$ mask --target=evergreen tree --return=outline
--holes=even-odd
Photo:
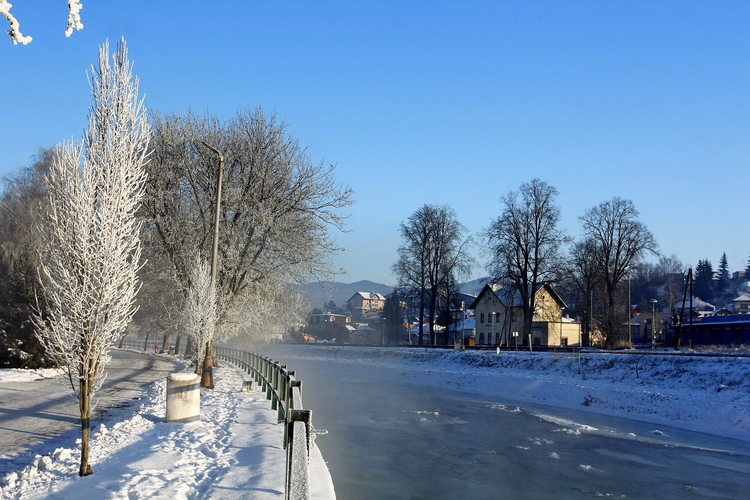
[[[703,260],[699,260],[698,264],[695,269],[693,284],[694,295],[706,301],[712,301],[714,297],[714,289],[713,270],[711,262],[707,259]]]
[[[745,271],[745,278],[746,280],[750,280],[750,257],[748,257],[748,259]]]
[[[728,263],[726,253],[724,252],[721,257],[719,266],[717,274],[716,291],[716,296],[722,296],[728,291],[730,274],[729,273]]]

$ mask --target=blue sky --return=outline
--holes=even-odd
[[[86,74],[105,38],[114,43],[124,35],[149,108],[164,113],[207,110],[224,119],[239,110],[260,106],[284,119],[315,161],[337,164],[337,180],[354,188],[356,204],[351,210],[348,233],[336,238],[346,249],[334,262],[348,272],[339,281],[369,280],[394,283],[390,268],[396,258],[399,224],[425,203],[451,205],[471,235],[480,232],[500,211],[499,197],[535,176],[558,188],[564,226],[574,238],[580,234],[579,215],[615,195],[632,200],[666,256],[674,254],[690,266],[707,257],[717,268],[722,252],[726,252],[731,270],[743,270],[750,255],[750,235],[746,221],[750,150],[750,2],[702,1],[261,1],[83,1],[83,30],[64,38],[68,4],[63,0],[16,0],[11,2],[22,32],[35,38],[28,46],[13,46],[7,38],[0,38],[0,61],[3,75],[0,176],[28,163],[36,150],[82,133],[90,100]]]

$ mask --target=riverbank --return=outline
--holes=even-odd
[[[368,348],[327,345],[280,345],[267,348],[268,355],[293,356],[320,360],[333,359],[357,364],[372,363],[387,365],[418,382],[503,398],[551,405],[622,417],[750,442],[750,358],[737,356],[728,351],[719,356],[685,355],[674,356],[673,352],[638,354],[586,352],[581,354],[519,351],[467,351],[463,352],[417,348]]]

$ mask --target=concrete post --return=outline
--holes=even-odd
[[[166,421],[171,422],[186,423],[200,420],[200,377],[194,373],[172,373],[167,380],[166,413]]]

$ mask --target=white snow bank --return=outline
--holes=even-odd
[[[37,380],[48,378],[56,378],[64,376],[65,374],[63,370],[58,368],[53,368],[49,369],[0,369],[0,383],[7,382],[31,382]]]
[[[250,498],[259,499],[284,497],[286,453],[282,446],[283,427],[277,423],[277,415],[261,391],[241,392],[243,373],[229,365],[214,369],[215,390],[201,390],[201,421],[182,425],[165,422],[165,379],[150,385],[138,409],[123,408],[110,411],[92,425],[92,448],[90,458],[94,472],[90,477],[78,477],[80,446],[72,442],[57,441],[49,446],[52,451],[36,455],[30,462],[18,468],[12,468],[18,461],[0,465],[0,498],[42,499],[47,498],[101,498],[114,499],[147,498],[181,499],[194,498]],[[335,499],[330,474],[318,449],[314,447],[311,454],[311,487],[314,499]]]

